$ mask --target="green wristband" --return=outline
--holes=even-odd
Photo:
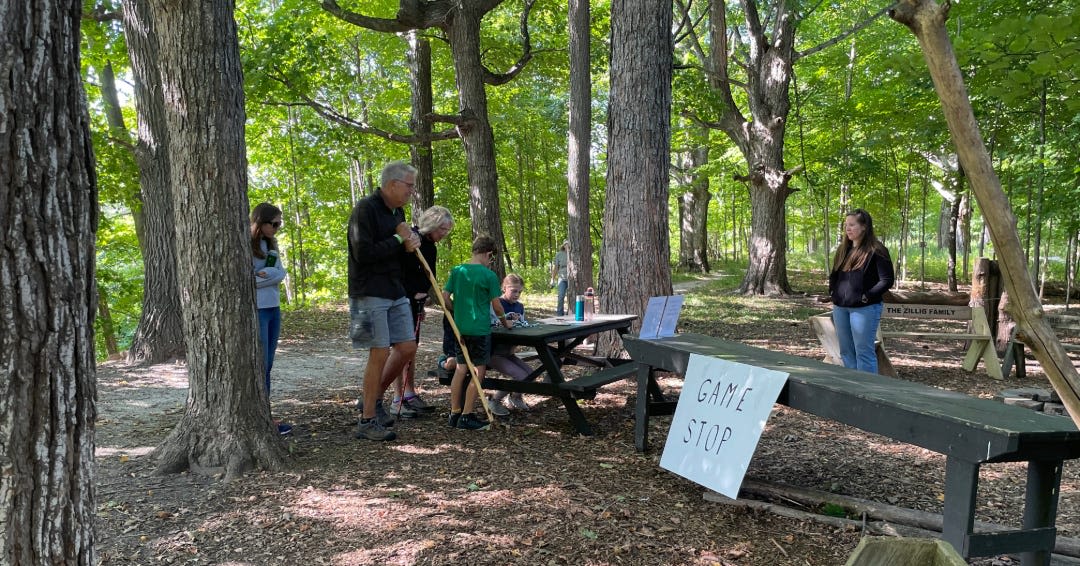
[[[394,236],[396,240],[397,240],[399,244],[403,243],[404,240],[403,239],[399,234],[395,233]]]

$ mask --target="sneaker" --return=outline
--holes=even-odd
[[[409,407],[407,403],[403,403],[399,400],[398,400],[391,403],[389,411],[390,415],[396,418],[409,419],[413,419],[419,417],[419,414],[414,410]]]
[[[279,435],[284,436],[291,434],[293,430],[293,426],[290,424],[282,422],[277,422],[277,428]]]
[[[501,417],[508,416],[510,412],[501,402],[493,397],[488,399],[488,404],[491,414],[495,416]]]
[[[383,400],[379,399],[376,403],[376,419],[382,427],[392,427],[395,423],[395,418],[389,414],[388,414],[383,405]]]
[[[508,403],[511,407],[516,410],[526,411],[530,411],[530,406],[525,402],[521,393],[513,393],[509,395]]]
[[[396,434],[392,431],[387,430],[384,426],[380,424],[377,418],[368,420],[360,419],[355,437],[359,439],[364,439],[376,441],[389,441],[396,439]]]
[[[472,412],[467,414],[462,414],[457,421],[456,428],[460,429],[475,430],[489,430],[489,423],[476,417]]]
[[[405,406],[419,413],[431,413],[435,411],[435,407],[427,403],[420,398],[419,395],[414,395],[410,396],[407,396],[403,399]]]
[[[457,428],[457,426],[461,416],[461,413],[451,413],[448,420],[448,426],[452,428]]]

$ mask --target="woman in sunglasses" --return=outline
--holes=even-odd
[[[259,203],[251,212],[250,232],[256,293],[256,302],[258,313],[260,342],[263,346],[265,355],[265,386],[268,400],[270,391],[270,376],[281,327],[280,297],[279,284],[284,280],[286,273],[279,258],[276,235],[282,224],[282,214],[280,209],[268,203]],[[292,426],[286,423],[278,422],[278,432],[284,436],[292,431]]]

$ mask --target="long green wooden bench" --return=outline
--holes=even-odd
[[[635,441],[638,450],[647,449],[649,417],[673,414],[676,402],[666,399],[654,376],[658,370],[684,375],[691,355],[700,354],[787,373],[789,378],[777,401],[792,408],[946,455],[943,538],[966,557],[1020,553],[1023,566],[1048,565],[1056,536],[1055,520],[1063,461],[1080,457],[1080,433],[1071,420],[916,383],[869,373],[698,334],[686,334],[649,341],[624,335],[624,346],[638,365]],[[1022,529],[993,532],[973,532],[980,465],[1001,462],[1027,462],[1028,470]]]

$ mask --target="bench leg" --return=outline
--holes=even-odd
[[[1056,516],[1062,467],[1061,462],[1032,461],[1028,463],[1028,473],[1023,524],[1023,529],[1035,529],[1054,526]],[[1050,550],[1020,553],[1021,566],[1049,566],[1051,554]]]
[[[952,457],[947,457],[946,465],[945,492],[942,538],[953,546],[962,557],[968,558],[970,550],[969,545],[974,523],[979,464],[965,461]]]
[[[638,452],[645,452],[648,447],[648,410],[650,386],[655,386],[653,379],[653,369],[645,364],[639,364],[637,372],[637,393],[635,407],[635,447]]]
[[[593,432],[581,409],[578,405],[576,399],[569,395],[563,395],[559,397],[566,409],[572,423],[578,433],[584,436],[592,436]]]

